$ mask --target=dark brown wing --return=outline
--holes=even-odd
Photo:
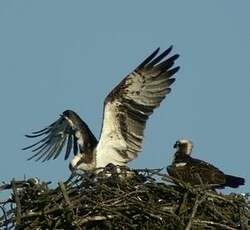
[[[173,48],[171,47],[157,56],[159,49],[156,50],[131,73],[121,81],[119,85],[112,90],[105,100],[103,124],[99,143],[97,147],[97,163],[102,162],[105,166],[106,162],[120,165],[134,159],[142,148],[142,143],[146,121],[153,112],[155,108],[159,106],[161,102],[171,90],[170,87],[175,80],[172,76],[178,71],[179,67],[172,68],[179,55],[174,55],[168,58],[167,56]]]
[[[194,158],[190,158],[189,161],[183,162],[179,162],[167,167],[168,172],[170,176],[174,177],[192,185],[214,185],[214,187],[219,187],[224,186],[226,181],[225,174],[217,168],[214,166],[208,163]]]
[[[36,158],[36,161],[43,159],[42,161],[46,161],[52,159],[50,158],[56,159],[61,152],[64,146],[66,146],[65,161],[69,156],[72,149],[73,149],[74,154],[84,151],[84,148],[94,148],[97,144],[97,140],[88,127],[75,112],[69,110],[65,110],[59,119],[46,128],[39,131],[33,132],[32,135],[26,135],[26,137],[33,138],[40,137],[44,137],[34,144],[24,148],[22,150],[31,149],[35,154],[28,159],[28,160]]]

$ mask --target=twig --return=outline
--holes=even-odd
[[[179,216],[183,214],[184,207],[185,209],[186,207],[187,200],[188,192],[185,192],[183,196],[182,203],[180,205],[178,213]]]
[[[17,193],[17,189],[15,184],[15,180],[14,177],[11,183],[13,192],[15,198],[16,206],[16,224],[20,224],[21,222],[21,205],[20,200]]]
[[[3,215],[4,218],[3,223],[6,227],[6,230],[8,225],[8,220],[6,212],[4,208],[5,207],[0,206],[1,211],[2,210],[4,217]],[[0,220],[0,227],[2,225]]]
[[[79,221],[78,222],[73,222],[73,226],[74,225],[77,223],[77,225],[82,225],[89,222],[94,221],[100,221],[104,220],[111,219],[115,216],[112,215],[109,215],[105,216],[92,216],[84,218]]]
[[[240,211],[240,221],[241,229],[244,230],[248,229],[249,227],[250,221],[249,223],[250,218],[249,218],[244,215],[244,211],[245,207],[239,207]]]
[[[188,223],[185,229],[185,230],[189,230],[191,229],[193,220],[197,211],[199,205],[204,201],[205,197],[205,195],[203,195],[201,199],[199,199],[199,195],[197,195],[196,198],[195,204],[194,204],[190,218]]]
[[[58,183],[64,198],[67,204],[71,209],[72,205],[69,198],[65,187],[63,182],[60,182]]]
[[[192,221],[194,222],[192,223],[199,224],[204,224],[216,226],[221,227],[225,229],[232,230],[238,230],[235,228],[233,228],[229,226],[219,223],[213,221],[209,221],[196,219]]]
[[[227,196],[223,196],[219,194],[217,194],[214,192],[212,192],[208,191],[207,193],[209,196],[210,197],[219,199],[227,202],[231,202],[232,201],[228,198],[225,197]]]

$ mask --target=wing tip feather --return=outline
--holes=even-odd
[[[158,53],[160,49],[160,47],[159,47],[154,51],[153,52],[153,53],[148,56],[136,69],[137,70],[141,69],[147,65],[149,62],[150,64],[150,60],[151,62]]]
[[[175,73],[179,71],[180,67],[181,66],[176,66],[178,67],[175,67],[169,70],[168,71],[170,77],[174,75]]]

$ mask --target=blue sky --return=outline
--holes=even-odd
[[[59,181],[69,177],[68,164],[62,158],[45,163],[26,161],[31,153],[20,149],[34,142],[25,138],[24,134],[41,129],[53,122],[66,109],[73,109],[87,122],[98,138],[101,125],[103,100],[110,90],[126,75],[131,71],[148,55],[159,46],[164,50],[173,44],[174,48],[173,52],[181,55],[177,64],[181,66],[171,94],[154,113],[147,125],[144,143],[144,150],[130,166],[136,168],[157,168],[167,166],[171,162],[174,150],[173,145],[178,138],[183,137],[191,139],[194,143],[194,156],[212,163],[228,174],[238,175],[246,178],[246,185],[234,191],[250,192],[250,154],[249,150],[250,110],[250,65],[249,61],[250,47],[249,11],[250,5],[248,1],[135,1],[22,1],[8,1],[0,1],[0,89],[1,117],[0,121],[1,157],[0,165],[1,181],[7,181],[13,178],[20,179],[25,175],[28,177],[37,176],[44,180]]]

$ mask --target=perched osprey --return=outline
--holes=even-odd
[[[174,146],[177,150],[174,156],[174,159],[171,165],[167,167],[167,172],[168,170],[169,175],[173,177],[189,183],[192,185],[200,185],[202,184],[214,188],[223,188],[227,186],[229,187],[236,188],[240,186],[240,185],[244,185],[245,181],[244,178],[228,175],[224,174],[224,173],[214,166],[204,161],[197,159],[191,157],[193,145],[191,141],[185,139],[181,139],[176,142]]]
[[[136,158],[142,147],[143,135],[147,119],[160,104],[167,94],[171,91],[170,87],[175,80],[172,76],[179,70],[179,67],[173,67],[175,60],[180,56],[176,54],[168,58],[166,57],[172,49],[172,46],[157,56],[159,49],[157,49],[148,57],[131,73],[122,80],[109,94],[105,99],[102,127],[99,142],[84,121],[74,112],[70,110],[64,111],[60,118],[46,128],[26,136],[31,138],[42,137],[39,141],[32,145],[23,149],[33,148],[34,155],[29,158],[29,160],[33,158],[44,161],[57,158],[62,151],[63,147],[66,146],[65,161],[73,150],[75,156],[70,163],[70,170],[91,170],[97,168],[104,167],[110,164],[121,166],[126,165],[126,163]]]

